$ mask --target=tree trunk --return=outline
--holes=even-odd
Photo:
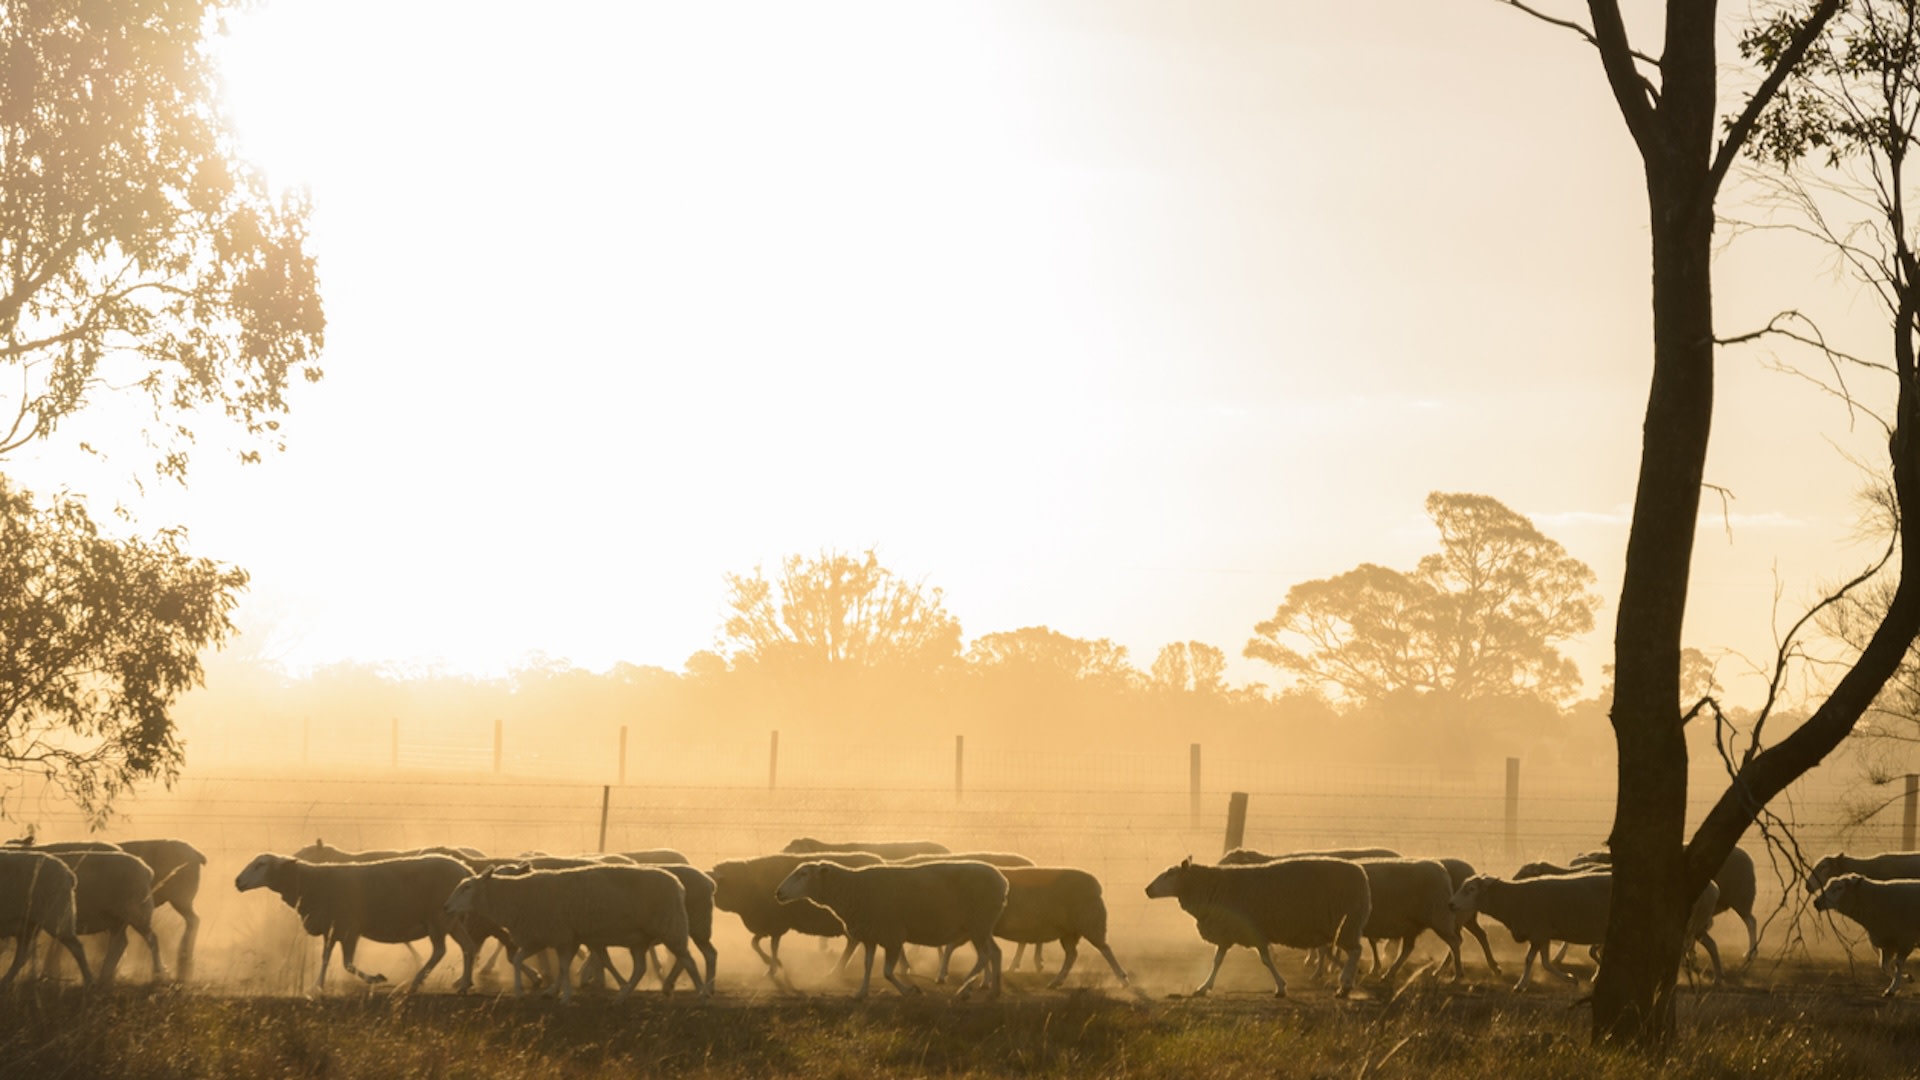
[[[1688,760],[1679,708],[1681,635],[1713,403],[1713,339],[1711,323],[1711,199],[1699,199],[1705,183],[1705,146],[1697,163],[1682,154],[1656,155],[1648,160],[1648,187],[1654,239],[1654,371],[1643,433],[1643,450],[1616,629],[1615,696],[1611,716],[1619,752],[1615,822],[1611,834],[1614,890],[1603,964],[1594,988],[1595,1039],[1662,1047],[1672,1038],[1675,1022],[1673,993],[1684,948],[1684,925],[1691,897],[1686,891],[1684,839]]]

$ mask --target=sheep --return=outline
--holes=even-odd
[[[783,979],[779,949],[782,936],[791,931],[825,938],[843,936],[847,931],[838,917],[824,907],[804,899],[785,904],[775,898],[775,889],[788,875],[810,857],[781,853],[752,858],[722,861],[712,868],[711,876],[715,884],[714,903],[718,909],[738,914],[752,937],[749,945],[767,966],[767,976],[777,985],[792,986]],[[814,861],[830,861],[849,868],[882,864],[882,858],[869,853],[851,852],[813,856]],[[760,942],[770,939],[769,950],[762,951]]]
[[[489,870],[463,880],[444,901],[444,910],[451,914],[478,914],[506,927],[515,944],[510,959],[518,968],[531,953],[552,947],[560,955],[559,996],[564,1004],[572,997],[570,967],[579,947],[626,947],[634,958],[634,976],[621,982],[620,1000],[627,998],[639,981],[644,951],[655,944],[666,945],[703,995],[708,992],[688,948],[688,922],[684,887],[679,877],[664,868],[607,864],[506,875]]]
[[[1365,930],[1373,961],[1371,971],[1377,974],[1381,968],[1379,941],[1390,939],[1400,941],[1400,952],[1382,979],[1389,982],[1410,955],[1411,946],[1422,930],[1431,929],[1449,944],[1449,962],[1458,978],[1460,974],[1459,923],[1446,906],[1455,889],[1453,871],[1438,860],[1403,860],[1387,848],[1338,849],[1270,855],[1240,847],[1222,856],[1220,865],[1250,865],[1299,858],[1336,858],[1360,863],[1367,872],[1372,893],[1372,914]],[[1317,979],[1328,958],[1324,951],[1316,948],[1310,958]],[[1490,948],[1476,921],[1474,925],[1491,964]],[[1433,873],[1435,866],[1448,875],[1443,887]],[[1401,864],[1409,862],[1427,864],[1416,869]],[[1470,877],[1472,868],[1461,862]]]
[[[1131,987],[1130,979],[1106,942],[1107,912],[1099,880],[1081,868],[1013,866],[1000,868],[1010,884],[1005,907],[993,930],[996,937],[1022,945],[1033,943],[1037,953],[1042,942],[1061,941],[1066,956],[1059,971],[1047,986],[1052,990],[1062,985],[1076,962],[1079,941],[1084,939],[1100,951],[1123,987]],[[944,982],[953,948],[943,948],[938,982]]]
[[[1851,873],[1873,880],[1884,881],[1904,879],[1920,879],[1920,852],[1890,852],[1867,857],[1854,857],[1839,853],[1824,856],[1814,866],[1807,877],[1806,887],[1809,894],[1817,894],[1832,879],[1841,875]]]
[[[705,979],[695,978],[696,987],[706,996],[711,996],[718,953],[711,940],[716,886],[711,876],[695,867],[681,863],[669,863],[658,867],[679,878],[684,888],[684,902],[688,919],[688,934],[692,947],[697,949],[706,961]],[[681,969],[678,963],[670,971],[663,968],[655,958],[654,967],[668,990],[676,982]],[[591,963],[597,964],[605,962],[597,955]],[[582,983],[589,977],[588,970],[583,970]],[[635,970],[634,979],[638,979],[642,972]]]
[[[487,858],[479,849],[462,846],[433,846],[402,850],[381,850],[347,851],[327,845],[323,839],[317,839],[314,843],[295,852],[292,857],[310,863],[341,863],[370,862],[425,855],[441,855],[454,858],[469,865]]]
[[[1480,945],[1487,965],[1495,976],[1503,973],[1492,953],[1489,940],[1475,913],[1470,912],[1463,915],[1455,914],[1458,928],[1473,935]],[[1439,860],[1449,873],[1452,891],[1456,892],[1460,886],[1477,872],[1473,866],[1465,860],[1453,857],[1440,857]],[[1454,974],[1456,978],[1464,976],[1456,955]]]
[[[1742,919],[1750,943],[1742,961],[1742,968],[1751,965],[1757,955],[1759,936],[1758,920],[1753,912],[1758,893],[1756,868],[1752,856],[1737,846],[1731,849],[1712,879],[1719,891],[1715,913],[1732,910]],[[1611,866],[1611,854],[1606,851],[1591,851],[1575,856],[1571,862],[1574,867]],[[1915,855],[1916,862],[1910,869],[1920,874],[1920,855]],[[1909,875],[1897,872],[1883,876],[1902,877]],[[1846,870],[1831,869],[1828,876]],[[1810,885],[1810,891],[1817,889],[1818,885]],[[1846,856],[1837,856],[1844,864]]]
[[[1845,872],[1829,878],[1814,900],[1814,908],[1823,911],[1837,911],[1864,927],[1871,944],[1879,953],[1881,970],[1892,977],[1880,996],[1894,997],[1904,977],[1904,966],[1910,954],[1920,943],[1920,880],[1905,879],[1877,880],[1855,872]]]
[[[1005,869],[1011,867],[1034,867],[1033,860],[1018,853],[981,851],[943,854],[921,854],[888,861],[903,865],[913,865],[933,861],[971,861],[982,862]],[[1008,970],[1019,970],[1028,942],[1017,942],[1015,957],[1006,966]],[[1041,944],[1035,942],[1034,959],[1035,971],[1042,968]],[[843,965],[852,957],[850,950],[843,958]],[[943,955],[943,973],[946,959]]]
[[[354,967],[354,952],[361,937],[384,943],[407,943],[425,936],[431,940],[431,954],[410,982],[409,990],[416,990],[445,954],[445,940],[450,934],[470,959],[474,947],[464,927],[450,918],[445,909],[447,897],[470,873],[465,863],[448,856],[434,854],[357,863],[314,863],[271,853],[258,855],[235,878],[235,888],[241,892],[268,887],[299,914],[306,932],[323,938],[322,960],[313,990],[322,991],[333,946],[339,943],[345,969],[369,983],[385,982],[385,975],[362,973]]]
[[[1212,866],[1196,864],[1189,858],[1159,874],[1146,888],[1148,898],[1176,898],[1182,908],[1194,917],[1201,938],[1217,946],[1209,976],[1192,994],[1200,997],[1211,990],[1227,950],[1235,944],[1253,948],[1276,981],[1276,997],[1285,997],[1286,985],[1270,955],[1271,944],[1308,949],[1331,944],[1348,953],[1336,997],[1349,996],[1358,964],[1361,936],[1373,906],[1366,872],[1352,861],[1324,858],[1287,859],[1254,865]]]
[[[638,865],[655,865],[690,864],[690,860],[680,851],[670,848],[656,848],[620,853],[627,859]]]
[[[1400,858],[1400,853],[1395,850],[1377,847],[1369,848],[1306,850],[1277,854],[1269,854],[1243,847],[1230,850],[1219,859],[1218,866],[1253,865],[1285,859],[1308,857],[1315,858],[1333,858],[1349,860],[1368,858]]]
[[[491,869],[498,871],[537,869],[560,869],[603,864],[638,865],[624,855],[555,856],[543,854],[532,854],[513,857],[492,857],[476,859],[468,863],[469,871],[476,874]],[[480,967],[482,975],[490,972],[500,956],[512,947],[510,936],[504,927],[482,916],[470,914],[462,917],[474,951],[466,955],[463,973],[454,986],[455,991],[463,993],[472,988],[476,955],[488,939],[495,941],[495,950]],[[522,992],[522,974],[539,975],[514,964],[514,989],[517,994]]]
[[[929,841],[831,842],[825,842],[809,837],[801,837],[789,842],[781,853],[812,856],[841,853],[866,853],[875,855],[887,860],[896,860],[922,854],[949,855],[951,850],[940,843]]]
[[[797,866],[774,891],[780,901],[811,900],[831,910],[845,926],[850,940],[864,945],[863,977],[855,999],[864,999],[869,991],[875,947],[885,947],[884,977],[903,994],[919,993],[918,988],[900,980],[895,973],[905,944],[939,946],[965,942],[973,944],[978,959],[957,992],[964,998],[979,977],[990,997],[1000,994],[1000,953],[993,931],[1007,903],[1009,883],[1001,869],[979,862],[934,862],[913,866],[883,865],[853,868],[819,859]]]
[[[161,838],[119,841],[119,846],[126,852],[139,858],[149,866],[154,876],[152,898],[155,909],[169,905],[183,918],[185,925],[177,950],[176,975],[181,980],[191,979],[193,964],[193,956],[200,920],[193,906],[200,887],[203,867],[208,861],[205,855],[185,841]]]
[[[28,958],[34,936],[43,931],[54,937],[73,957],[79,967],[83,985],[90,986],[94,981],[76,931],[76,876],[70,868],[54,856],[37,851],[0,849],[0,935],[12,937],[15,943],[13,962],[0,978],[0,991],[9,987]]]
[[[152,980],[157,983],[169,977],[152,925],[154,873],[143,860],[122,850],[60,850],[64,845],[50,845],[43,849],[67,865],[75,875],[74,933],[82,936],[104,932],[109,938],[98,976],[100,986],[111,985],[127,945],[127,930],[136,931],[149,947],[152,963]]]
[[[1459,952],[1460,938],[1457,918],[1449,906],[1454,892],[1451,875],[1441,861],[1424,859],[1355,859],[1367,876],[1371,900],[1371,910],[1362,933],[1373,943],[1389,938],[1400,941],[1399,955],[1381,979],[1388,984],[1411,955],[1413,944],[1422,932],[1430,929],[1448,944],[1451,964],[1457,977],[1461,967]]]
[[[1549,950],[1553,940],[1596,946],[1604,942],[1611,888],[1611,873],[1548,875],[1508,880],[1485,874],[1471,876],[1455,893],[1449,904],[1457,917],[1484,912],[1506,925],[1516,940],[1529,946],[1521,975],[1513,988],[1517,992],[1527,990],[1536,957],[1549,973],[1577,984],[1578,977],[1557,967]]]
[[[1490,875],[1477,875],[1467,880],[1455,894],[1450,904],[1456,915],[1482,911],[1505,924],[1517,940],[1530,946],[1520,978],[1512,989],[1523,992],[1529,985],[1532,966],[1537,955],[1546,971],[1577,985],[1579,976],[1559,969],[1549,947],[1553,941],[1588,945],[1597,963],[1606,936],[1611,890],[1611,871],[1599,869],[1591,872],[1503,880]],[[1708,932],[1719,897],[1718,887],[1709,881],[1690,907],[1685,933],[1686,940],[1698,942],[1708,951],[1717,979],[1723,976],[1718,950]]]

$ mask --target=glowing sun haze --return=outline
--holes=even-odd
[[[1344,4],[897,3],[412,3],[277,0],[237,20],[222,57],[245,148],[277,185],[309,187],[329,323],[325,382],[295,394],[286,453],[241,470],[205,446],[190,490],[153,494],[142,522],[188,524],[195,550],[251,569],[242,645],[299,665],[357,657],[496,671],[536,650],[598,669],[620,660],[675,668],[715,637],[725,575],[796,553],[875,547],[888,568],[940,587],[969,637],[1034,624],[1127,645],[1142,668],[1165,642],[1202,639],[1234,656],[1233,681],[1280,679],[1237,654],[1292,584],[1372,562],[1406,569],[1437,543],[1421,507],[1429,490],[1482,492],[1520,511],[1601,574],[1601,626],[1573,651],[1593,689],[1607,658],[1650,359],[1645,214],[1637,163],[1593,57],[1571,36],[1490,3],[1374,0]],[[1769,652],[1776,576],[1790,602],[1859,562],[1848,451],[1871,456],[1874,438],[1827,398],[1745,354],[1728,357],[1710,479],[1736,496],[1703,530],[1688,644]],[[1872,305],[1803,257],[1785,275],[1723,256],[1723,333],[1819,294],[1872,330]]]

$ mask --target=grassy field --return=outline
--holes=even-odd
[[[1015,976],[998,1002],[958,1002],[936,991],[906,1000],[887,989],[858,1004],[840,987],[804,996],[725,990],[712,1001],[642,992],[626,1004],[588,996],[569,1006],[500,996],[347,992],[308,999],[129,986],[96,993],[42,982],[0,997],[0,1076],[47,1078],[323,1077],[566,1078],[609,1076],[860,1078],[903,1077],[1509,1077],[1844,1078],[1913,1076],[1920,1067],[1920,1001],[1878,999],[1873,975],[1836,968],[1810,968],[1685,995],[1680,1008],[1685,1035],[1673,1056],[1657,1061],[1590,1048],[1585,1037],[1590,1014],[1572,989],[1542,987],[1520,996],[1489,975],[1457,986],[1422,974],[1391,995],[1378,986],[1350,1001],[1335,1000],[1325,988],[1299,984],[1284,1001],[1258,989],[1238,989],[1199,1000],[1164,996],[1142,1000],[1106,991],[1048,992],[1035,975]]]

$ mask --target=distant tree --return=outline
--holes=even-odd
[[[10,416],[0,415],[0,455],[52,434],[61,421],[116,388],[144,396],[151,421],[139,434],[159,453],[158,471],[181,478],[195,437],[187,417],[201,410],[236,422],[252,443],[241,456],[257,458],[259,441],[278,448],[278,420],[289,379],[316,380],[325,325],[313,256],[305,249],[309,207],[302,196],[271,197],[260,174],[236,156],[207,34],[236,3],[129,0],[112,4],[51,0],[8,4],[0,24],[0,308],[0,361],[13,369]]]
[[[824,671],[839,668],[888,668],[921,671],[939,670],[959,656],[960,625],[942,606],[942,590],[908,582],[882,566],[871,549],[860,556],[830,550],[813,559],[790,555],[771,580],[758,568],[748,575],[727,575],[729,614],[722,629],[730,659],[775,669]]]
[[[1249,658],[1265,660],[1316,685],[1335,687],[1352,702],[1365,705],[1404,692],[1443,692],[1464,703],[1519,694],[1564,701],[1579,685],[1578,671],[1557,646],[1591,629],[1598,603],[1592,570],[1538,531],[1528,519],[1485,495],[1432,493],[1425,506],[1440,533],[1441,551],[1422,558],[1410,574],[1367,563],[1336,577],[1294,585],[1272,618],[1258,624],[1244,652]]]
[[[1223,694],[1226,689],[1224,678],[1225,658],[1223,651],[1214,646],[1197,641],[1171,643],[1162,647],[1151,666],[1150,672],[1153,686],[1169,690],[1212,695]]]
[[[40,775],[66,792],[96,823],[104,821],[114,797],[139,780],[174,780],[184,759],[170,710],[178,695],[201,682],[200,650],[221,644],[233,630],[228,614],[248,577],[243,571],[183,554],[178,532],[163,532],[150,539],[118,540],[102,537],[77,501],[63,497],[44,507],[0,477],[0,756],[19,774]]]
[[[965,659],[974,670],[1045,676],[1122,688],[1131,686],[1139,676],[1128,660],[1128,650],[1108,639],[1081,639],[1037,625],[1016,630],[985,634],[970,644]]]

